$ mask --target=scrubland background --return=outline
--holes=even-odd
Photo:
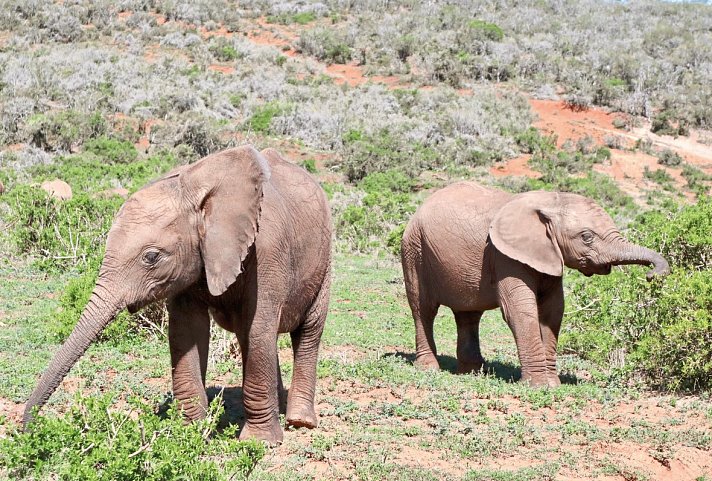
[[[1,1],[0,15],[0,276],[0,479],[325,479],[392,480],[707,479],[712,478],[712,325],[712,201],[712,5],[640,1],[324,1]],[[132,316],[122,313],[71,372],[31,434],[18,434],[22,405],[54,351],[71,330],[94,284],[108,227],[124,198],[163,172],[216,151],[245,143],[275,148],[316,176],[329,196],[335,224],[335,283],[319,368],[318,395],[319,429],[288,431],[277,449],[234,440],[242,420],[239,349],[232,338],[215,327],[208,375],[214,410],[204,423],[184,426],[171,404],[165,310],[159,304]],[[483,375],[454,376],[455,329],[451,314],[443,308],[435,325],[444,371],[424,374],[413,367],[414,336],[397,255],[405,223],[432,190],[467,178],[513,192],[542,189],[576,192],[594,198],[609,211],[628,238],[664,253],[675,270],[669,278],[648,284],[640,267],[616,268],[610,276],[587,279],[575,272],[566,272],[567,302],[559,364],[564,387],[554,390],[532,390],[514,383],[520,374],[513,339],[497,311],[484,316],[482,342],[488,368]],[[41,183],[59,178],[70,186],[72,196],[47,193]],[[289,337],[279,338],[283,377],[291,376]]]

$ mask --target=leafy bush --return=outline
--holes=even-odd
[[[84,273],[71,278],[68,282],[61,296],[59,309],[57,315],[50,320],[48,328],[58,342],[63,342],[71,333],[79,319],[89,299],[97,281],[100,259],[96,258],[86,269]],[[141,334],[154,334],[164,338],[167,324],[167,315],[164,302],[157,302],[134,314],[130,314],[125,309],[118,313],[116,317],[100,334],[96,341],[118,344],[131,337]]]
[[[345,37],[341,36],[332,29],[326,28],[318,27],[304,32],[303,32],[296,43],[296,47],[299,51],[315,57],[320,60],[330,63],[344,64],[350,61],[352,57],[352,49],[347,42]]]
[[[676,119],[674,113],[668,110],[663,110],[653,118],[651,125],[651,132],[661,135],[680,136],[690,135],[685,121],[681,119]],[[673,125],[673,122],[677,122],[677,125]]]
[[[316,166],[315,159],[306,159],[301,162],[300,163],[301,166],[310,173],[314,174],[318,171]]]
[[[337,237],[344,242],[349,250],[360,252],[370,252],[384,249],[396,254],[400,251],[400,241],[406,224],[416,207],[413,196],[414,182],[400,171],[391,170],[384,172],[374,172],[365,177],[358,185],[360,191],[354,192],[355,196],[349,197],[342,193],[336,193],[332,196]]]
[[[61,201],[51,197],[44,191],[35,187],[21,185],[12,189],[7,195],[7,202],[10,207],[8,219],[10,239],[20,253],[34,256],[36,265],[46,270],[53,270],[75,265],[85,265],[98,256],[104,243],[104,236],[109,229],[115,213],[122,203],[122,199],[112,198],[93,198],[83,192],[76,193],[71,200]]]
[[[686,179],[688,188],[700,196],[706,195],[709,191],[709,187],[706,183],[712,181],[712,177],[704,172],[700,169],[692,165],[685,163],[682,170],[682,176]]]
[[[271,123],[273,118],[282,114],[286,110],[286,106],[276,102],[269,102],[257,108],[255,111],[246,123],[247,128],[255,132],[262,133],[269,133]]]
[[[646,166],[645,166],[643,174],[645,178],[650,180],[660,185],[667,190],[673,190],[673,179],[671,175],[664,169],[657,169],[652,171]]]
[[[676,152],[669,149],[665,149],[657,154],[658,158],[658,163],[665,166],[678,166],[683,163],[683,158]]]
[[[671,264],[674,272],[663,280],[645,281],[642,267],[629,267],[624,271],[616,269],[610,276],[597,276],[589,280],[577,277],[571,288],[567,318],[562,337],[562,346],[603,364],[613,363],[622,375],[641,374],[652,385],[662,389],[691,391],[712,388],[712,241],[712,203],[708,197],[695,205],[687,206],[672,214],[653,212],[645,214],[637,219],[635,226],[638,230],[633,240],[660,252]]]
[[[267,23],[273,23],[285,25],[289,25],[295,23],[301,25],[306,25],[311,22],[317,19],[315,12],[299,12],[297,13],[283,13],[276,15],[269,15],[266,19]]]
[[[11,478],[19,480],[52,479],[83,481],[103,481],[124,480],[161,481],[179,479],[197,479],[215,481],[247,479],[265,452],[263,444],[257,441],[237,441],[237,426],[233,425],[222,431],[216,431],[223,409],[219,398],[212,402],[206,418],[187,424],[176,404],[172,404],[164,418],[154,414],[152,406],[138,399],[129,399],[130,411],[116,409],[109,396],[84,398],[78,396],[68,413],[58,416],[39,416],[28,432],[15,432],[5,439],[0,439],[0,466],[7,470]]]
[[[48,179],[59,178],[70,184],[74,191],[85,192],[96,192],[120,185],[130,190],[135,190],[164,173],[177,163],[172,154],[162,152],[150,157],[129,163],[121,163],[136,152],[125,143],[121,142],[116,143],[112,142],[91,144],[89,149],[100,154],[88,153],[59,157],[53,164],[36,166],[29,171],[37,181]],[[114,163],[113,158],[119,159]]]
[[[84,146],[84,151],[92,153],[101,158],[113,163],[129,163],[135,161],[138,155],[137,150],[131,142],[118,140],[102,136],[98,138],[87,141]]]
[[[26,139],[33,145],[47,151],[63,151],[67,152],[91,138],[99,137],[106,132],[107,126],[100,112],[90,115],[85,115],[73,110],[66,110],[45,114],[36,114],[27,119],[24,129]]]
[[[370,136],[358,130],[350,130],[343,135],[344,150],[342,167],[348,179],[353,182],[360,180],[372,173],[399,170],[411,175],[415,175],[425,169],[437,167],[441,163],[439,152],[418,142],[410,142],[401,136],[395,135],[388,129],[384,129]]]
[[[480,34],[485,38],[494,41],[501,41],[504,37],[504,33],[501,27],[493,23],[489,23],[482,20],[476,20],[469,21],[468,27],[473,30],[478,32]]]

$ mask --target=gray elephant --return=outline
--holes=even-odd
[[[219,326],[237,334],[243,361],[243,393],[246,421],[239,438],[254,438],[277,444],[284,436],[279,421],[278,391],[281,385],[276,344],[278,333],[291,333],[295,366],[285,415],[288,425],[314,427],[318,424],[314,408],[317,355],[328,307],[330,280],[331,240],[330,210],[322,188],[301,168],[287,162],[272,148],[260,153],[250,145],[219,152],[177,169],[133,194],[122,206],[108,234],[106,252],[95,289],[76,327],[52,360],[26,405],[23,422],[30,423],[34,407],[43,405],[88,346],[123,307],[133,312],[159,299],[167,299],[169,318],[169,338],[174,395],[190,420],[205,416],[208,401],[205,386],[210,330],[209,310]]]
[[[564,309],[562,278],[564,265],[588,275],[610,273],[612,266],[628,264],[653,265],[647,277],[669,274],[669,265],[658,253],[625,241],[608,214],[591,200],[575,194],[537,191],[514,195],[470,182],[460,182],[440,190],[427,199],[414,215],[406,229],[402,241],[402,263],[407,294],[416,329],[416,366],[438,369],[432,323],[440,305],[448,306],[453,311],[457,326],[457,350],[458,372],[471,372],[480,370],[484,362],[480,352],[479,325],[483,311],[499,307],[514,336],[522,369],[522,380],[536,386],[558,386],[560,382],[556,367],[557,342]]]

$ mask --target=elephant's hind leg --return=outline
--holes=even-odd
[[[185,414],[191,420],[200,419],[206,416],[208,402],[205,387],[205,376],[207,365],[208,349],[210,334],[210,322],[207,306],[187,296],[180,296],[168,302],[169,322],[169,341],[172,369],[173,390],[174,394]]]
[[[440,367],[436,357],[437,353],[433,331],[433,324],[439,305],[428,298],[427,287],[423,285],[422,261],[419,250],[404,241],[402,253],[402,262],[406,292],[414,321],[416,336],[416,356],[414,365],[420,368],[438,370]]]
[[[325,280],[316,299],[306,314],[304,321],[295,331],[291,332],[292,345],[294,354],[293,373],[292,380],[288,395],[286,419],[288,425],[299,427],[315,428],[318,422],[314,407],[316,384],[316,369],[320,342],[328,309],[330,282],[330,273],[327,272]]]
[[[483,311],[473,311],[469,312],[454,312],[457,328],[457,359],[458,363],[457,368],[458,373],[462,374],[475,372],[479,372],[482,368],[485,362],[481,354],[479,338],[479,330],[480,320],[483,314]]]

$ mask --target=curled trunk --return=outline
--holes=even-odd
[[[611,265],[627,265],[632,264],[653,266],[653,268],[647,272],[646,277],[648,281],[652,280],[655,276],[667,276],[670,272],[670,268],[668,262],[658,253],[650,249],[634,244],[623,241],[621,243],[611,256]]]
[[[72,367],[106,326],[117,314],[121,307],[110,292],[97,284],[77,324],[69,337],[54,356],[50,364],[43,374],[41,378],[26,404],[23,417],[23,423],[25,427],[33,420],[33,410],[34,406],[42,407]]]

